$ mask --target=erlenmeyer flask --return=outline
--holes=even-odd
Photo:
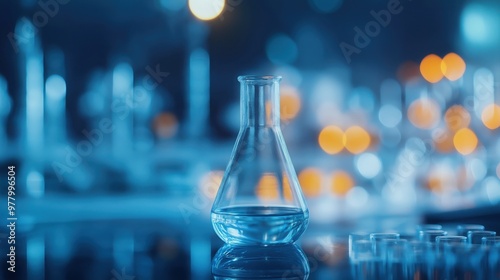
[[[217,234],[224,242],[232,244],[254,244],[265,245],[290,243],[296,241],[305,230],[307,226],[309,213],[283,138],[280,125],[279,83],[282,77],[270,76],[240,76],[241,119],[240,130],[229,162],[212,208],[212,224]]]

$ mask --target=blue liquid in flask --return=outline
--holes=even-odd
[[[230,207],[222,208],[212,213],[212,223],[215,230],[219,237],[225,242],[231,244],[252,244],[267,245],[291,243],[297,240],[307,227],[308,223],[308,212],[303,212],[301,208],[282,206],[236,206]]]

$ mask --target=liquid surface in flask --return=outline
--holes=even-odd
[[[299,208],[280,206],[234,206],[220,209],[212,214],[212,220],[214,228],[218,235],[222,237],[224,242],[231,244],[281,244],[294,242],[304,231],[307,227],[308,221],[308,212],[304,212]]]

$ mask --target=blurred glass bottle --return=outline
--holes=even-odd
[[[212,208],[212,224],[219,237],[228,244],[257,244],[264,245],[290,243],[296,241],[305,230],[307,226],[309,213],[293,166],[284,141],[280,127],[279,83],[282,77],[270,76],[240,76],[241,119],[240,130],[233,152]]]

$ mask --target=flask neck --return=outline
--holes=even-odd
[[[241,127],[279,127],[280,123],[279,84],[281,77],[273,76],[241,76],[237,79],[240,81],[241,119]]]

